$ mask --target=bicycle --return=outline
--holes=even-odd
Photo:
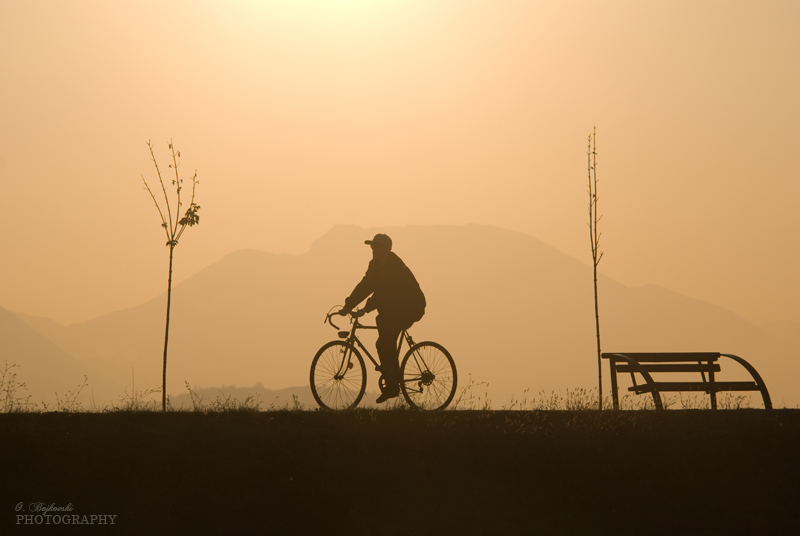
[[[380,366],[357,336],[357,329],[377,329],[377,326],[364,325],[359,321],[360,313],[356,311],[347,313],[352,325],[350,330],[342,330],[330,319],[340,313],[336,311],[327,313],[325,321],[337,330],[340,340],[334,340],[322,346],[313,359],[310,372],[310,381],[312,393],[318,404],[324,409],[339,410],[356,408],[366,391],[366,369],[359,348],[363,351],[379,372]],[[455,364],[449,352],[438,343],[429,341],[415,343],[408,332],[404,330],[399,338],[398,356],[405,340],[409,348],[402,360],[400,367],[400,386],[402,395],[411,407],[423,410],[443,410],[453,399],[457,385],[457,373]],[[382,390],[386,383],[386,378],[382,373],[378,382]]]

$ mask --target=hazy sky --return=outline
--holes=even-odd
[[[142,302],[166,289],[167,250],[157,213],[141,184],[141,175],[156,180],[145,143],[152,138],[164,167],[170,137],[181,151],[184,172],[198,170],[201,225],[186,232],[176,252],[176,278],[180,281],[232,251],[245,248],[300,254],[333,225],[490,224],[528,233],[588,263],[586,136],[598,125],[602,272],[629,286],[652,283],[727,307],[753,322],[800,317],[800,240],[791,210],[800,198],[797,151],[800,144],[800,1],[559,1],[379,0],[71,1],[1,0],[0,17],[0,307],[74,323]]]

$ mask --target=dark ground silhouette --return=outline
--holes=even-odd
[[[566,411],[450,411],[441,413],[362,410],[348,412],[285,411],[252,413],[1,414],[3,469],[1,532],[15,532],[15,504],[37,502],[73,505],[76,514],[114,514],[116,532],[130,534],[154,533],[366,534],[794,534],[800,526],[800,410],[570,412]]]

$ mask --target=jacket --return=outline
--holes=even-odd
[[[371,294],[365,306],[366,311],[377,309],[380,314],[418,321],[424,314],[426,303],[424,295],[412,272],[394,252],[389,252],[387,256],[381,261],[374,259],[370,262],[366,273],[350,295],[345,301],[345,309],[351,309],[355,307]]]

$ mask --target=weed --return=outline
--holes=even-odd
[[[489,382],[484,382],[476,383],[469,374],[469,380],[466,386],[461,387],[461,391],[458,396],[449,407],[450,409],[491,410],[491,401],[489,397]],[[484,389],[484,393],[483,397],[474,395],[472,389],[481,387],[482,385]]]
[[[292,410],[297,411],[301,411],[305,409],[303,404],[299,402],[299,397],[295,394],[292,395],[293,401],[293,405]]]
[[[88,376],[84,376],[84,381],[73,390],[68,392],[63,398],[59,396],[58,392],[55,393],[56,397],[56,409],[52,411],[55,411],[67,413],[74,413],[83,411],[83,406],[78,400],[78,396],[88,383]],[[43,402],[44,411],[51,411],[50,408]]]
[[[190,396],[192,404],[192,411],[205,413],[212,412],[260,412],[262,403],[259,399],[258,394],[248,394],[244,400],[234,399],[232,395],[227,395],[221,391],[214,400],[208,403],[205,402],[205,397],[192,389],[188,381],[184,381]],[[304,409],[295,396],[294,399],[294,409]],[[270,404],[270,409],[274,409],[274,404]],[[288,409],[288,401],[285,408]]]
[[[193,411],[203,411],[203,406],[204,396],[195,392],[191,387],[188,381],[185,381],[185,385],[189,393],[193,407]]]
[[[244,400],[232,398],[232,395],[226,395],[220,391],[220,395],[213,401],[210,407],[210,411],[221,412],[256,412],[260,411],[261,402],[259,400],[257,395],[248,394]]]
[[[30,402],[31,394],[22,396],[17,393],[22,390],[27,390],[25,382],[18,382],[15,369],[20,367],[15,364],[10,365],[6,362],[0,378],[0,404],[3,404],[0,408],[0,413],[7,413],[24,411],[28,411],[34,407]]]
[[[147,400],[151,395],[162,392],[160,388],[154,388],[137,391],[135,387],[135,378],[133,368],[132,371],[132,388],[130,393],[125,388],[125,394],[120,397],[120,407],[113,407],[114,410],[123,411],[134,411],[157,410],[157,402],[154,400]]]
[[[678,396],[668,397],[663,397],[664,408],[677,407],[681,409],[711,409],[711,403],[708,395],[704,393],[694,393],[688,394],[678,393]],[[721,392],[716,395],[718,409],[743,409],[752,407],[752,396],[746,395],[739,395],[729,392]]]

